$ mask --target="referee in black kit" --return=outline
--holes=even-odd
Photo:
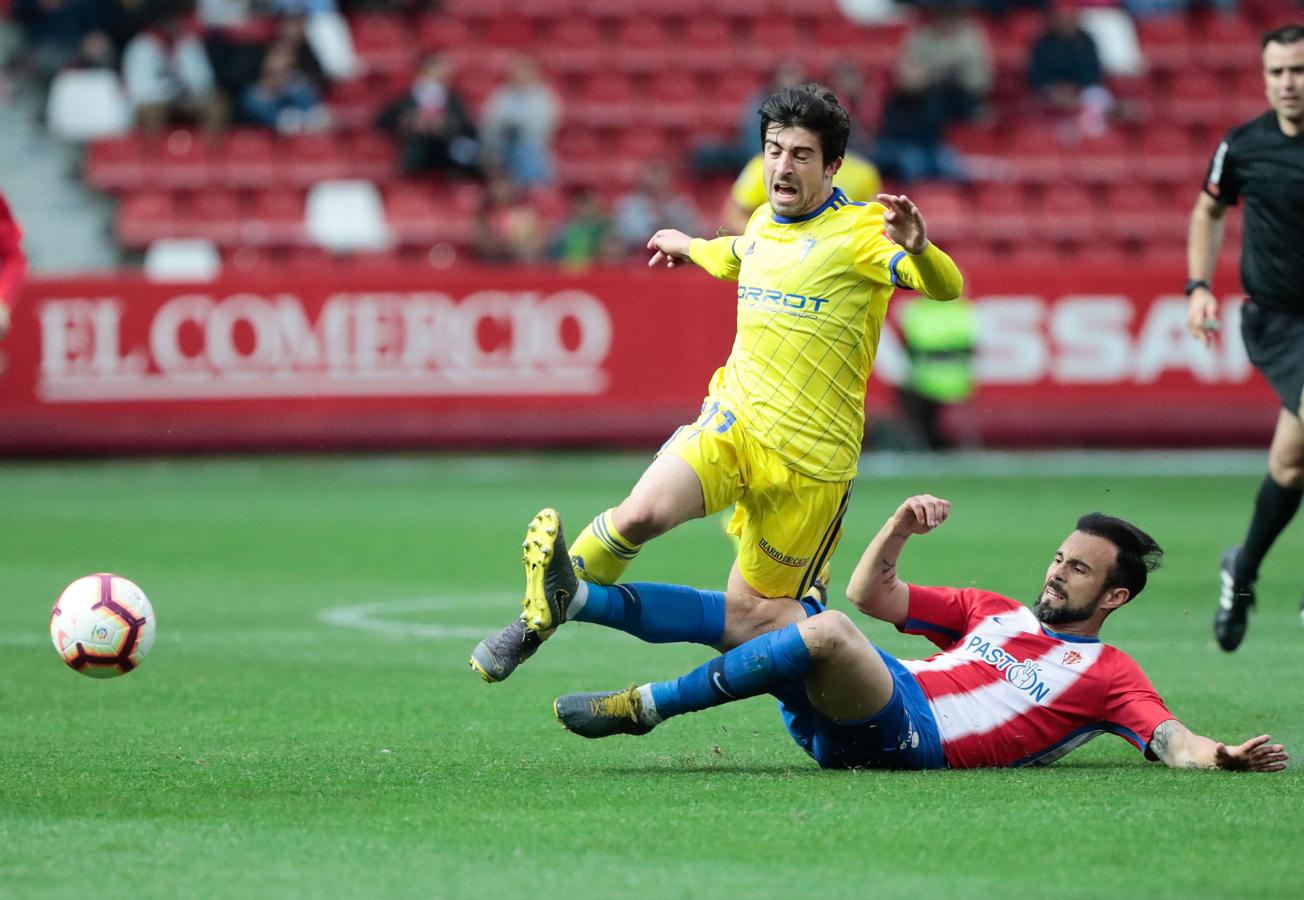
[[[1226,551],[1220,560],[1221,594],[1214,622],[1214,634],[1222,650],[1234,651],[1243,640],[1261,561],[1299,508],[1304,491],[1304,284],[1304,25],[1288,25],[1263,34],[1261,51],[1266,95],[1272,110],[1230,131],[1213,155],[1205,184],[1191,216],[1188,245],[1188,329],[1208,346],[1221,325],[1210,284],[1222,238],[1225,210],[1245,197],[1244,236],[1240,273],[1248,299],[1241,312],[1241,331],[1249,359],[1276,391],[1283,405],[1269,451],[1268,472],[1259,489],[1244,543]]]

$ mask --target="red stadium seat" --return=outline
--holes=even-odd
[[[142,144],[138,134],[128,134],[120,137],[98,139],[88,145],[85,164],[85,177],[88,184],[97,189],[110,192],[135,190],[145,186],[150,172],[145,163]]]
[[[794,19],[786,17],[762,18],[753,22],[751,28],[751,42],[765,54],[783,55],[792,52],[802,42]]]
[[[416,43],[411,39],[403,22],[398,17],[379,14],[358,16],[352,21],[351,30],[355,49],[369,71],[384,72],[394,72],[411,67],[415,60]]]
[[[1110,185],[1128,180],[1134,173],[1134,163],[1124,136],[1117,132],[1108,132],[1103,135],[1082,140],[1067,159],[1068,174],[1077,182],[1095,185]]]
[[[378,183],[384,183],[398,177],[398,145],[386,135],[371,131],[360,131],[349,139],[344,141],[344,153],[348,162],[349,176],[368,180]]]
[[[305,204],[303,194],[295,190],[275,189],[262,192],[258,195],[250,224],[246,227],[243,237],[247,243],[258,246],[290,246],[302,243],[305,236],[304,222],[305,216]]]
[[[389,192],[385,200],[385,217],[391,233],[400,245],[429,245],[435,242],[439,232],[438,222],[449,217],[427,192],[416,186],[405,184],[397,187]]]
[[[280,178],[280,167],[274,139],[269,132],[255,130],[239,130],[228,135],[223,153],[217,164],[217,181],[231,188],[257,188],[272,187]]]
[[[445,14],[432,13],[422,18],[418,27],[418,43],[424,52],[439,51],[469,46],[479,42],[478,36],[474,37],[466,20]]]
[[[1033,216],[1036,234],[1045,239],[1060,242],[1091,243],[1098,229],[1099,217],[1092,195],[1087,189],[1078,185],[1051,185],[1044,194],[1040,211]]]
[[[231,247],[243,243],[244,218],[234,193],[219,188],[199,192],[192,205],[190,221],[185,234],[177,236],[206,238],[221,247]]]
[[[120,203],[117,213],[115,227],[117,242],[128,249],[141,250],[154,241],[163,238],[179,236],[177,232],[180,222],[173,196],[165,191],[152,191],[130,195]]]
[[[145,160],[149,170],[148,181],[151,186],[174,189],[192,189],[206,186],[210,181],[210,144],[206,137],[188,130],[174,130],[165,135],[161,141],[145,147]]]
[[[322,180],[347,177],[348,172],[347,165],[334,138],[325,134],[306,134],[283,138],[281,148],[285,160],[286,180],[295,185],[305,187]]]
[[[513,11],[508,11],[494,17],[488,22],[483,39],[489,46],[516,51],[524,51],[536,45],[536,35],[533,22]]]

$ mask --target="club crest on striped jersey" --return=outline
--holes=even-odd
[[[1061,663],[1064,665],[1075,665],[1081,662],[1083,658],[1079,652],[1070,650],[1065,653]]]

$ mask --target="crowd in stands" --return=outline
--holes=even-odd
[[[871,0],[821,0],[823,30],[799,31],[761,55],[769,74],[712,69],[713,78],[729,85],[754,74],[740,104],[642,136],[639,114],[620,125],[603,111],[679,103],[676,91],[702,83],[675,71],[674,51],[652,73],[637,72],[638,37],[621,47],[603,45],[655,11],[624,3],[586,23],[583,2],[559,0],[545,43],[522,12],[521,39],[512,39],[513,4],[441,0],[0,0],[23,41],[7,68],[45,92],[64,71],[101,71],[118,78],[136,136],[158,141],[182,127],[218,147],[234,133],[263,130],[275,136],[385,134],[392,143],[390,194],[400,190],[425,194],[434,215],[464,215],[460,252],[487,260],[583,264],[636,257],[656,227],[713,233],[725,186],[761,152],[756,112],[765,93],[816,77],[829,84],[852,114],[851,152],[875,166],[890,189],[932,182],[968,185],[1011,176],[971,146],[972,136],[1035,123],[1055,136],[1049,153],[1101,138],[1148,114],[1125,90],[1146,73],[1137,23],[1175,16],[1213,16],[1233,12],[1235,0],[983,0],[921,0],[912,7]],[[721,16],[723,41],[736,21],[786,16],[782,2],[759,2],[755,16],[734,2]],[[631,96],[601,78],[607,62],[632,68],[634,83],[654,85],[650,97]],[[700,10],[683,1],[668,14],[689,45]],[[492,66],[464,42],[474,29],[497,31]],[[398,23],[399,39],[383,46],[358,31],[387,23]],[[882,38],[882,49],[841,42],[840,20],[848,34]],[[591,50],[603,61],[580,70],[567,55]],[[642,138],[633,166],[622,166],[621,148]],[[1241,0],[1283,9],[1295,0]],[[470,201],[444,204],[450,190]],[[1252,64],[1256,47],[1239,48]]]

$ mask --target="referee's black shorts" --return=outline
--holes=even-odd
[[[1297,314],[1257,304],[1251,299],[1241,309],[1241,332],[1250,361],[1266,378],[1288,411],[1300,416],[1304,389],[1304,315]]]

